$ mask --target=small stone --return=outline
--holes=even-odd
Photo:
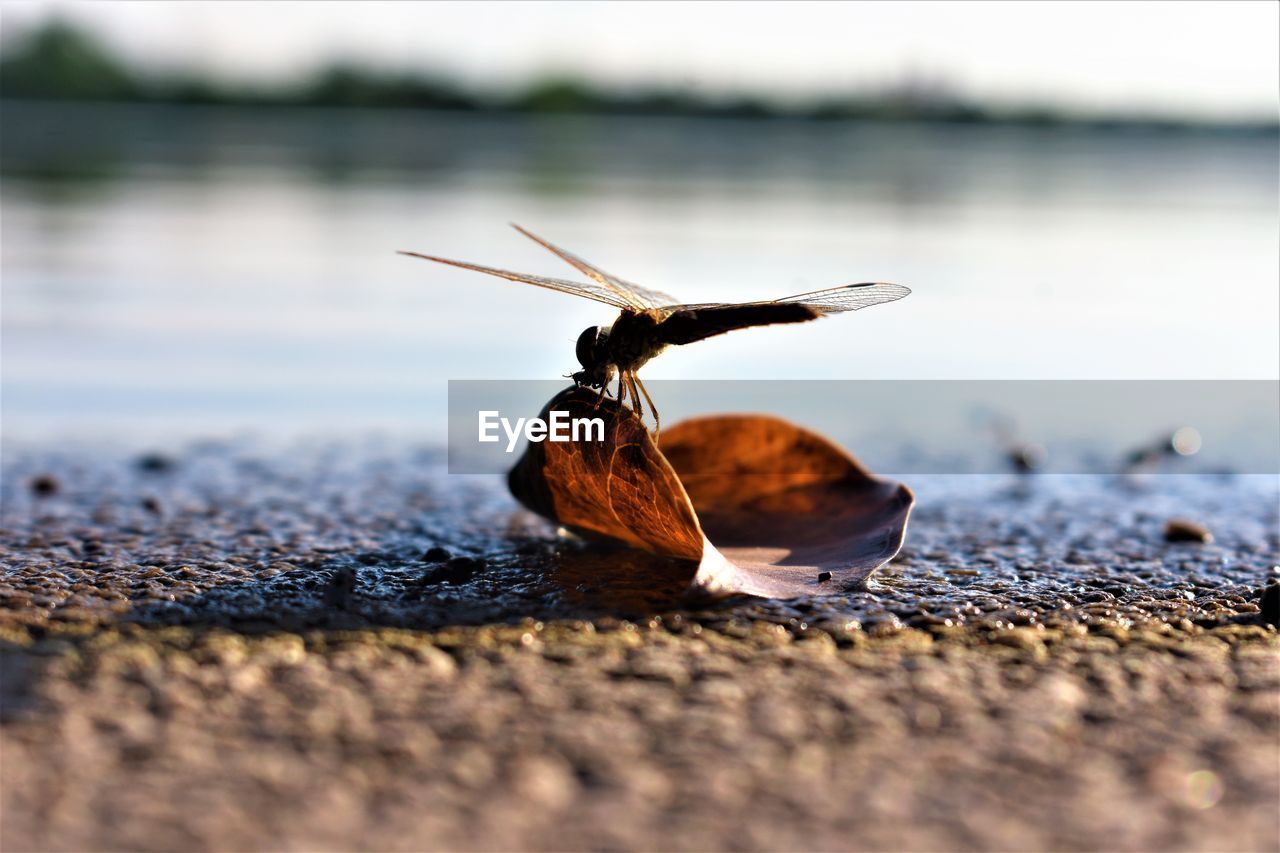
[[[141,456],[135,461],[135,465],[139,470],[150,473],[163,473],[172,470],[176,465],[175,461],[171,458],[159,453],[148,453]]]
[[[530,755],[517,757],[505,775],[519,797],[541,809],[558,810],[566,807],[572,803],[577,793],[579,785],[572,768],[564,759],[554,755]]]
[[[828,571],[823,571],[818,573],[818,578],[817,578],[819,582],[825,582],[831,580],[832,576],[832,573]]]
[[[356,583],[356,573],[353,567],[345,566],[338,569],[325,588],[323,594],[323,603],[327,606],[345,609],[350,602]]]
[[[1043,642],[1036,630],[1029,628],[1014,628],[998,632],[993,638],[994,642],[1021,651],[1036,653],[1041,653],[1045,651]]]
[[[467,557],[456,557],[449,560],[442,566],[426,574],[423,579],[424,583],[433,584],[443,583],[448,584],[461,584],[469,581],[487,568],[487,563],[482,559]]]
[[[1028,474],[1036,472],[1043,467],[1047,454],[1042,446],[1035,444],[1021,444],[1008,449],[1008,460],[1015,471],[1020,474]]]
[[[53,475],[39,475],[31,480],[30,484],[30,488],[33,494],[38,497],[49,497],[57,494],[60,488],[60,483]]]
[[[1262,619],[1273,626],[1280,628],[1280,583],[1273,583],[1266,586],[1258,601]]]
[[[149,496],[142,499],[140,504],[143,509],[153,514],[158,515],[162,513],[162,507],[158,499]]]
[[[428,562],[442,563],[448,561],[453,557],[447,549],[436,546],[426,550],[421,557],[421,561]]]
[[[1211,543],[1213,539],[1211,532],[1204,526],[1189,520],[1181,519],[1171,519],[1166,524],[1164,530],[1164,537],[1166,542],[1195,542],[1205,544]]]

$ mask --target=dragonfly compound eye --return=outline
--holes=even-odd
[[[598,326],[592,326],[584,330],[580,335],[576,344],[576,355],[578,360],[583,367],[590,369],[597,363],[598,343],[602,333]]]

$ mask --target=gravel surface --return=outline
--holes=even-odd
[[[569,543],[515,508],[498,478],[446,477],[438,453],[410,447],[355,442],[274,448],[212,443],[164,453],[6,451],[0,524],[0,845],[4,850],[173,849],[935,849],[1280,850],[1280,636],[1275,628],[1280,530],[1276,477],[1158,476],[1139,484],[1099,477],[912,479],[920,499],[903,553],[862,592],[795,602],[682,603],[686,567],[636,553]],[[1165,541],[1171,518],[1204,526],[1213,540]]]

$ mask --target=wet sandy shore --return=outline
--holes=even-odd
[[[1159,476],[1137,486],[1101,477],[1044,479],[1024,488],[998,476],[910,482],[920,497],[903,553],[864,591],[802,602],[681,603],[682,567],[638,554],[566,543],[518,513],[496,478],[445,477],[437,454],[412,448],[351,443],[274,449],[204,444],[164,457],[115,452],[13,452],[6,461],[0,540],[0,813],[3,850],[80,849],[1280,849],[1280,636],[1266,586],[1280,578],[1276,478]],[[1162,529],[1170,517],[1188,517],[1213,531],[1213,543],[1166,543]]]

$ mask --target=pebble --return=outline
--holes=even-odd
[[[1211,532],[1205,527],[1195,522],[1183,519],[1170,519],[1166,524],[1164,530],[1164,538],[1166,542],[1193,542],[1205,544],[1211,543],[1213,539]]]
[[[517,757],[504,775],[518,796],[539,809],[558,810],[569,806],[578,794],[579,785],[571,766],[564,758],[553,754],[549,755],[530,754]]]
[[[1259,599],[1258,603],[1263,621],[1280,629],[1280,584],[1272,583],[1265,588]]]
[[[1047,455],[1045,450],[1042,446],[1035,444],[1022,444],[1009,449],[1007,457],[1011,465],[1016,472],[1022,474],[1028,474],[1033,473],[1043,467]]]
[[[33,494],[38,497],[49,497],[57,494],[60,488],[60,481],[51,475],[41,475],[34,478],[30,481],[30,488]]]
[[[429,572],[424,576],[423,581],[430,584],[461,584],[469,581],[488,567],[486,560],[468,557],[455,557],[447,561],[444,565]]]
[[[342,609],[346,608],[350,602],[355,588],[357,578],[355,570],[349,566],[343,566],[337,570],[325,588],[322,598],[325,605]]]
[[[147,453],[137,458],[134,463],[138,470],[150,473],[162,473],[170,471],[176,467],[176,462],[171,457],[158,453]]]

